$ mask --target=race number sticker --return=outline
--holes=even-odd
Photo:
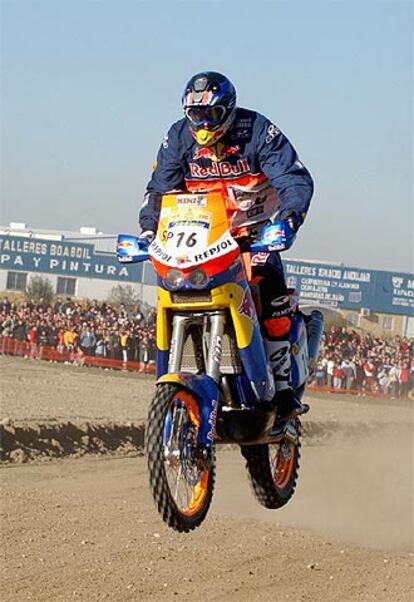
[[[173,220],[169,221],[167,229],[163,234],[166,252],[173,256],[186,255],[193,255],[205,250],[208,245],[208,237],[210,225],[209,221],[195,220]]]

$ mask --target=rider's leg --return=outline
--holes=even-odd
[[[289,298],[280,259],[272,257],[273,261],[268,261],[263,266],[253,266],[253,280],[252,284],[258,288],[260,302],[259,313],[265,345],[270,364],[274,375],[276,392],[274,400],[278,409],[278,419],[283,420],[306,412],[310,408],[306,404],[302,404],[296,397],[292,388],[290,380],[291,361],[290,352],[290,330],[292,317]]]

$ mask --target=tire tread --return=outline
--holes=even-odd
[[[150,405],[147,424],[145,445],[146,449],[150,487],[157,510],[166,524],[178,532],[188,532],[199,526],[204,519],[210,506],[214,488],[215,474],[214,455],[210,470],[207,495],[202,508],[192,516],[186,516],[180,512],[171,494],[165,472],[163,452],[163,433],[165,416],[171,400],[182,387],[172,384],[163,383],[158,385],[156,393]]]

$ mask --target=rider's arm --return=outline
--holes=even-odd
[[[258,124],[257,142],[260,166],[263,172],[268,178],[271,184],[277,192],[281,203],[280,218],[284,219],[294,214],[297,220],[297,228],[302,224],[308,210],[313,192],[313,180],[305,166],[299,161],[296,151],[285,135],[270,121],[263,117]]]
[[[158,152],[157,158],[152,176],[147,186],[146,192],[139,216],[139,224],[143,231],[156,231],[158,222],[162,195],[172,190],[183,189],[184,183],[184,171],[183,171],[179,141],[179,127],[182,122],[178,122],[171,127],[168,133],[164,138]]]

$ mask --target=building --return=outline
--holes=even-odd
[[[337,312],[346,319],[347,323],[375,335],[392,334],[406,336],[414,336],[414,274],[365,269],[305,260],[289,260],[284,262],[288,286],[299,291],[301,307],[312,306],[329,309]]]
[[[103,300],[107,298],[112,288],[118,284],[131,286],[143,302],[156,305],[156,277],[151,264],[119,264],[115,253],[116,235],[99,232],[96,228],[83,227],[77,232],[62,232],[28,229],[25,224],[12,223],[7,227],[0,227],[0,291],[24,291],[32,274],[43,275],[50,280],[57,295]],[[379,334],[388,333],[414,337],[414,274],[365,269],[305,260],[287,259],[284,263],[288,286],[299,292],[302,307],[311,306],[324,307],[338,312],[355,327]]]
[[[155,274],[150,264],[141,264],[121,265],[116,259],[116,235],[106,234],[90,227],[81,227],[79,232],[60,232],[49,230],[28,229],[24,223],[11,223],[9,227],[0,227],[0,291],[24,291],[32,274],[48,277],[56,294],[82,298],[106,299],[114,286],[118,284],[131,286],[143,302],[154,305],[156,301]]]

